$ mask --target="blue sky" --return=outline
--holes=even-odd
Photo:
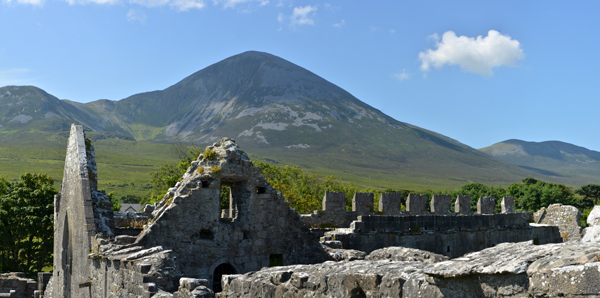
[[[480,148],[511,138],[533,141],[559,140],[600,151],[599,129],[600,93],[599,57],[600,1],[376,1],[191,0],[0,0],[0,85],[35,85],[62,99],[85,102],[101,99],[119,100],[137,93],[164,89],[200,69],[233,55],[249,50],[268,52],[302,66],[350,92],[358,98],[396,119],[449,136],[475,148]]]

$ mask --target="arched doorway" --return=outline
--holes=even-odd
[[[227,263],[223,263],[216,267],[214,271],[213,278],[213,290],[216,294],[217,293],[222,291],[221,282],[222,275],[237,274],[236,270],[235,269],[232,265]]]

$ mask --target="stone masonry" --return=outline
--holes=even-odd
[[[494,214],[495,212],[495,198],[493,197],[480,197],[477,204],[477,213],[482,214]]]
[[[514,197],[510,196],[504,196],[501,202],[501,212],[504,213],[513,213],[515,212],[514,205]]]
[[[372,213],[373,211],[373,202],[374,202],[372,193],[360,193],[356,192],[354,196],[352,203],[353,211],[357,212],[358,215],[367,215]]]
[[[406,203],[406,211],[410,213],[411,214],[423,214],[426,210],[427,195],[417,194],[411,194],[413,193],[409,194]]]
[[[451,210],[450,211],[451,201],[451,196],[449,195],[433,195],[430,204],[430,208],[431,212],[436,214],[439,215],[446,215],[450,214]]]
[[[455,213],[467,215],[472,213],[471,208],[471,200],[470,196],[468,196],[458,195],[458,196],[455,202]]]
[[[380,214],[385,215],[399,215],[401,211],[401,204],[402,200],[401,197],[401,193],[382,193],[379,202],[378,207]]]
[[[534,223],[557,226],[564,241],[569,241],[580,240],[582,237],[582,231],[583,229],[580,224],[581,214],[578,209],[572,206],[559,204],[553,204],[546,208],[542,208],[533,215]]]

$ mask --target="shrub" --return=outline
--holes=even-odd
[[[204,152],[203,155],[204,159],[211,160],[215,159],[216,157],[216,152],[212,149],[207,148]]]

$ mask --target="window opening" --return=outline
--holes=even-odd
[[[283,266],[283,255],[281,254],[271,254],[269,258],[269,267],[279,266]]]

